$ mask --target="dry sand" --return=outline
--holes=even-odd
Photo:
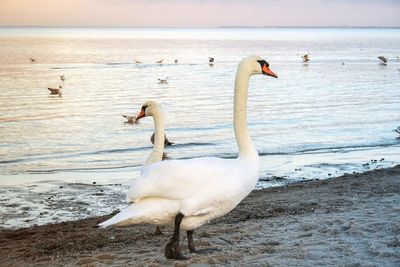
[[[183,252],[189,259],[185,261],[166,260],[163,254],[164,247],[172,233],[166,230],[164,236],[154,236],[154,226],[141,225],[104,229],[99,229],[95,226],[110,216],[14,230],[0,230],[0,266],[189,266],[367,266],[400,266],[400,165],[393,168],[370,171],[362,174],[354,174],[332,179],[303,182],[283,187],[254,191],[231,213],[202,227],[195,232],[195,241],[197,248],[207,253],[191,254],[187,251],[185,236],[182,238]]]

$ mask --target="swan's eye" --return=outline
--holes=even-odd
[[[145,111],[147,107],[147,105],[143,105],[145,106],[142,106],[142,111]]]
[[[258,60],[258,62],[261,66],[262,69],[265,65],[268,67],[269,67],[269,64],[264,60]]]

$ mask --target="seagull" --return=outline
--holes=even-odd
[[[380,59],[380,64],[383,65],[387,65],[387,58],[383,56],[379,56],[378,59]]]
[[[65,80],[65,76],[64,75],[60,75],[60,79],[63,83]]]
[[[158,78],[159,84],[168,84],[168,77],[164,78],[166,79],[162,79]]]
[[[136,116],[132,116],[122,115],[123,117],[127,119],[128,120],[124,123],[134,124],[138,124],[140,122],[136,120],[137,118]]]
[[[48,87],[48,89],[50,92],[50,94],[54,95],[58,95],[56,94],[61,95],[62,93],[62,88],[63,88],[60,84],[59,88],[52,88]]]
[[[163,63],[163,59],[160,60],[155,63],[159,64],[162,64]]]
[[[135,60],[136,65],[137,64],[141,64],[142,62],[138,60]]]
[[[214,65],[214,58],[213,57],[209,57],[209,65],[212,66]]]
[[[32,58],[29,58],[31,63],[36,63],[36,59]]]
[[[306,54],[302,56],[303,61],[304,63],[308,63],[310,61],[309,56],[309,54]]]

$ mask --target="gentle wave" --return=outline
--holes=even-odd
[[[154,63],[148,63],[138,64],[126,62],[110,62],[110,63],[88,64],[83,63],[82,65],[76,66],[66,66],[50,67],[50,69],[58,70],[79,69],[95,69],[104,68],[133,67],[138,69],[151,68],[169,67],[174,66],[178,67],[191,66],[200,66],[205,64],[197,63],[181,63],[177,64],[167,63],[160,64]]]
[[[89,168],[91,167],[85,168],[63,168],[36,170],[26,170],[26,173],[37,174],[47,174],[61,172],[83,172],[87,171],[88,172],[92,172],[108,170],[116,170],[129,168],[138,167],[142,165],[125,165],[123,166],[117,166],[101,167],[97,167]]]
[[[93,151],[89,152],[69,153],[62,154],[56,153],[54,154],[36,155],[24,158],[7,160],[0,160],[0,164],[20,163],[45,160],[60,159],[75,158],[79,158],[85,156],[97,155],[102,154],[114,154],[127,153],[139,151],[148,151],[152,149],[152,146],[143,146],[145,147],[127,148],[120,148],[104,150]],[[184,147],[201,146],[205,146],[216,145],[213,143],[209,143],[192,142],[188,143],[175,143],[171,146],[176,147]],[[72,168],[67,170],[77,170]],[[121,167],[125,169],[125,166]],[[45,172],[49,172],[47,169]],[[114,167],[117,168],[119,167]],[[98,168],[101,169],[103,168]],[[53,172],[55,171],[50,171]]]
[[[353,145],[345,146],[320,147],[314,148],[298,150],[295,150],[291,152],[259,152],[260,157],[261,156],[274,155],[289,155],[310,154],[314,154],[337,153],[341,153],[347,151],[353,151],[368,150],[372,149],[389,147],[393,146],[394,147],[399,146],[400,148],[400,140],[396,140],[388,143],[370,144]]]

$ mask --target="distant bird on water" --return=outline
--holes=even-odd
[[[309,54],[306,54],[302,56],[303,61],[304,63],[308,63],[310,61]]]
[[[162,79],[158,78],[159,84],[168,84],[168,77],[164,78],[166,79]]]
[[[178,59],[175,59],[174,62],[176,65],[178,63]]]
[[[393,130],[396,132],[400,135],[400,126],[398,127],[396,128],[398,129]],[[400,136],[399,136],[399,137],[400,137]]]
[[[167,138],[165,133],[164,135],[164,146],[169,146],[173,144],[173,142],[170,142]],[[154,145],[155,136],[155,132],[154,131],[150,139],[152,144]]]
[[[160,60],[155,62],[158,64],[162,64],[163,63],[163,59]]]
[[[213,57],[209,57],[209,65],[212,66],[214,65],[214,58]]]
[[[65,80],[65,76],[64,75],[60,75],[60,79],[63,83]]]
[[[127,119],[128,120],[124,123],[134,124],[138,124],[139,122],[137,121],[137,117],[135,116],[122,115],[123,117]]]
[[[380,64],[383,65],[387,65],[387,58],[383,56],[379,56],[378,59],[380,59]]]
[[[48,89],[50,92],[50,94],[54,95],[58,95],[56,94],[61,95],[62,93],[62,88],[63,88],[60,84],[59,88],[52,88],[48,87]]]
[[[141,64],[142,62],[138,60],[135,59],[135,63],[137,64]]]
[[[33,58],[29,58],[31,63],[36,63],[37,62],[36,59]]]

